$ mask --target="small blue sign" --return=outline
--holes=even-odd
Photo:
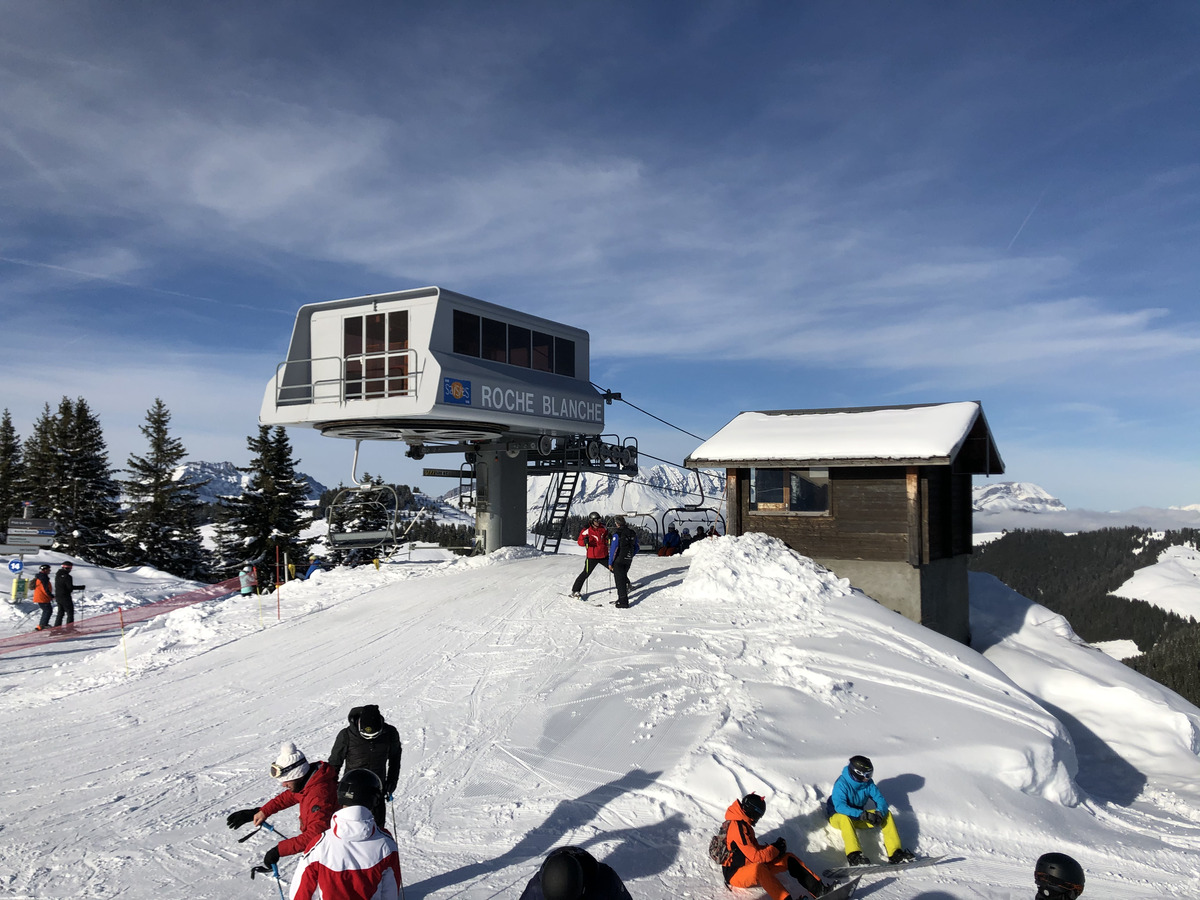
[[[443,403],[471,406],[471,382],[447,377],[443,379]]]
[[[11,559],[8,563],[8,568],[11,573],[18,574],[23,570],[23,561],[19,558]]]

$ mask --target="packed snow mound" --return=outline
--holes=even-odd
[[[1014,511],[1036,513],[1066,510],[1066,506],[1038,485],[1024,482],[1002,482],[973,487],[973,510],[980,512]]]
[[[829,597],[848,595],[851,591],[849,582],[789,548],[781,540],[759,533],[753,533],[737,537],[723,537],[696,542],[687,551],[691,564],[682,588],[697,599],[724,600],[735,599],[742,608],[750,604],[776,612],[812,617],[818,615]]]

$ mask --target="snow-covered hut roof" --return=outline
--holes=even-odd
[[[1003,474],[1004,466],[978,401],[880,407],[742,412],[684,460],[687,467],[832,467],[898,465],[954,465],[956,470],[972,474]]]

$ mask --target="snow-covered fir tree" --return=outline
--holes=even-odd
[[[306,505],[308,485],[297,478],[290,442],[284,429],[260,426],[257,434],[247,439],[252,456],[250,465],[241,469],[248,477],[241,495],[224,501],[225,517],[218,529],[218,571],[230,575],[247,562],[259,565],[260,572],[273,571],[277,563],[282,567],[285,561],[298,565],[306,560],[310,542],[301,539],[300,534],[312,519]],[[260,573],[260,582],[266,582]]]
[[[24,464],[27,499],[33,504],[34,516],[53,518],[60,527],[55,549],[105,565],[116,564],[121,544],[113,533],[118,513],[118,487],[108,463],[107,447],[100,424],[82,397],[73,402],[64,395],[55,414],[46,405],[24,447]]]
[[[6,407],[0,419],[0,531],[8,518],[21,516],[24,487],[24,478],[20,440],[13,424],[10,412]]]
[[[202,544],[199,528],[202,506],[197,490],[205,483],[174,478],[175,470],[187,455],[182,441],[169,434],[170,412],[159,397],[147,412],[146,424],[139,428],[148,441],[148,453],[144,456],[130,455],[127,464],[129,479],[121,482],[128,504],[121,526],[122,554],[126,564],[149,565],[182,577],[199,580],[208,576],[210,559]]]

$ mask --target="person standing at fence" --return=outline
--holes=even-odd
[[[34,577],[33,592],[33,602],[38,605],[41,611],[40,621],[34,630],[41,631],[48,627],[53,610],[53,603],[54,595],[49,576],[51,566],[43,563],[39,568],[38,574]]]
[[[74,585],[72,573],[73,565],[72,561],[64,561],[55,576],[54,585],[54,596],[57,607],[57,614],[55,618],[54,626],[59,628],[65,621],[68,626],[74,624],[74,605],[72,595],[74,591],[81,591],[85,589],[85,585]]]
[[[246,564],[239,573],[240,594],[244,597],[252,594],[256,585],[256,578],[252,564]]]

